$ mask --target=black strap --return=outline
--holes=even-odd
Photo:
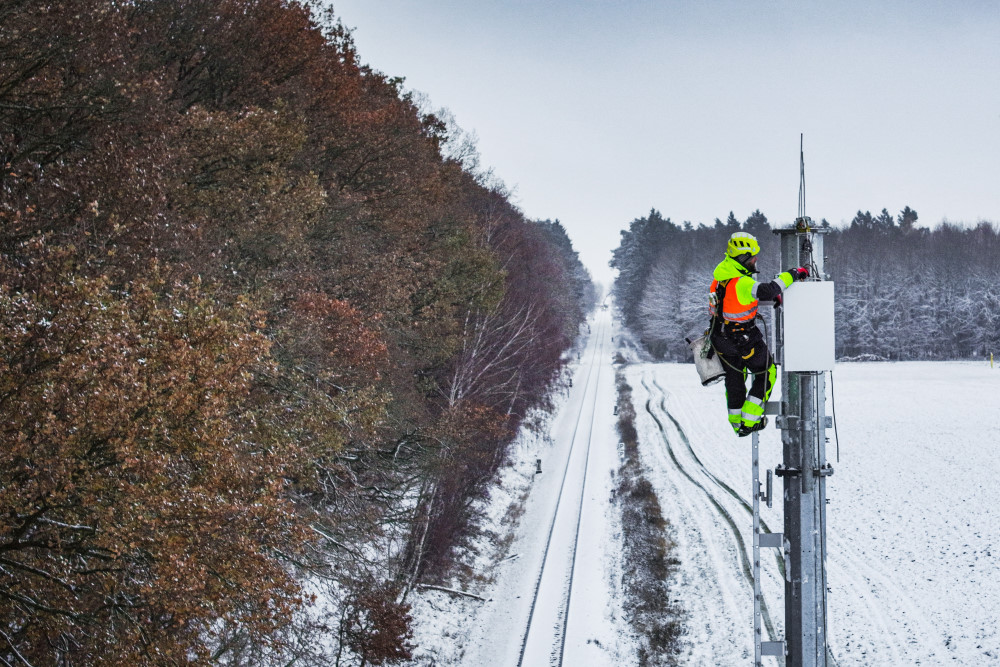
[[[725,298],[725,293],[729,284],[732,279],[727,279],[727,280],[719,282],[716,289],[716,293],[719,305],[720,309],[721,308]]]
[[[716,315],[724,325],[725,322],[723,306],[726,289],[730,279],[717,282],[717,286],[715,291],[716,297]]]

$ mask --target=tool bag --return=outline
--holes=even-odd
[[[696,368],[703,386],[708,386],[724,378],[724,371],[721,361],[712,346],[710,336],[706,334],[695,339],[686,338],[693,355]]]

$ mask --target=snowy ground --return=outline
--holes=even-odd
[[[600,310],[590,323],[593,332],[571,370],[573,382],[541,434],[525,430],[515,445],[511,464],[503,470],[484,510],[488,516],[483,537],[467,556],[480,578],[464,585],[466,591],[482,596],[485,602],[429,590],[415,597],[413,615],[418,619],[416,641],[420,646],[414,665],[525,666],[556,664],[565,626],[564,664],[599,667],[633,663],[634,648],[620,611],[620,541],[617,512],[609,502],[613,474],[619,463],[613,408],[615,401],[612,330],[609,314]],[[572,541],[578,527],[582,538],[576,549]],[[534,474],[539,457],[542,461],[543,474]]]
[[[836,472],[828,482],[829,628],[831,649],[839,667],[926,665],[1000,665],[1000,635],[995,620],[1000,594],[998,503],[1000,499],[1000,451],[995,433],[1000,407],[1000,371],[982,363],[917,362],[838,364],[833,376],[841,460],[832,441],[827,454]],[[419,665],[517,666],[563,472],[570,461],[567,485],[583,482],[583,466],[570,460],[571,445],[584,429],[593,429],[593,453],[586,477],[581,543],[570,611],[566,665],[635,665],[635,649],[621,615],[618,517],[609,500],[613,470],[617,468],[612,349],[601,344],[599,332],[609,324],[603,312],[592,324],[594,332],[573,369],[574,385],[560,398],[558,411],[540,432],[524,432],[487,505],[486,533],[469,558],[480,578],[463,586],[486,602],[428,590],[414,598]],[[726,422],[722,387],[700,387],[693,365],[636,363],[626,367],[636,409],[642,459],[676,541],[681,567],[671,588],[686,612],[687,632],[681,664],[697,667],[753,664],[751,582],[748,575],[752,539],[750,441],[734,437]],[[764,550],[762,579],[770,638],[783,637],[783,588],[773,550]],[[780,432],[770,428],[760,436],[762,470],[781,463]],[[779,481],[773,509],[762,508],[763,521],[774,531],[782,530]],[[556,593],[550,593],[538,605],[557,608],[551,626],[560,624]],[[527,656],[523,665],[546,665],[549,658]],[[543,460],[543,475],[534,475],[536,457]],[[572,516],[555,521],[559,525],[575,523]]]
[[[829,628],[831,649],[839,665],[1000,665],[1000,639],[995,620],[1000,591],[997,562],[1000,453],[995,433],[1000,407],[1000,371],[982,363],[839,364],[833,376],[840,441],[840,462],[832,445],[827,453],[836,470],[828,485]],[[674,587],[689,615],[686,665],[732,665],[752,663],[752,599],[741,553],[750,553],[750,442],[734,437],[726,423],[721,386],[701,387],[691,364],[637,364],[630,368],[644,457],[681,550],[682,572]],[[762,581],[775,635],[782,635],[782,590],[774,560],[764,556]],[[780,432],[770,429],[761,436],[761,467],[773,467],[780,462]],[[765,522],[775,531],[782,530],[780,496],[773,509],[762,511]]]

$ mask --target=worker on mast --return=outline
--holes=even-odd
[[[714,270],[709,299],[711,317],[710,335],[713,348],[720,357],[724,370],[729,423],[736,434],[742,437],[764,428],[768,422],[763,410],[776,380],[776,367],[763,335],[755,323],[759,301],[780,301],[781,292],[796,280],[801,280],[809,276],[808,269],[801,267],[781,273],[772,281],[765,283],[758,282],[752,276],[758,272],[756,267],[760,247],[756,238],[747,232],[735,232],[729,239],[725,258]],[[745,383],[749,373],[753,376],[749,394]]]

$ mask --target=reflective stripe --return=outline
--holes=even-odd
[[[749,314],[756,312],[758,306],[754,305],[754,306],[744,311],[736,313],[732,313],[724,311],[723,313],[725,318],[733,320],[737,319],[741,319],[745,317]]]
[[[760,420],[764,413],[763,400],[752,395],[748,395],[745,400],[741,412],[744,422],[755,423]]]

